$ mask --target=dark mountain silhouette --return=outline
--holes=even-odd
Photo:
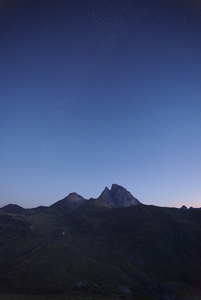
[[[107,186],[101,194],[100,197],[109,201],[116,205],[118,207],[127,207],[140,204],[140,203],[137,199],[133,197],[131,193],[129,192],[124,188],[116,184],[113,184],[110,191]]]
[[[63,199],[58,201],[49,207],[56,210],[66,211],[65,210],[77,208],[79,206],[85,204],[87,200],[85,199],[81,196],[74,192],[75,193],[70,193],[68,196]]]
[[[9,204],[5,206],[2,208],[2,209],[7,212],[10,213],[20,213],[24,211],[24,207],[23,209],[21,206],[14,204]]]
[[[115,207],[133,203],[132,195],[120,186],[113,185],[111,190],[105,189],[99,198],[87,200],[75,193],[71,193],[65,198],[48,207],[40,207],[33,209],[24,209],[12,204],[0,209],[0,293],[59,294],[96,297],[98,296],[115,298],[150,299],[201,299],[201,210],[197,209],[191,210],[143,205],[137,200],[136,204],[128,207]]]
[[[106,187],[99,197],[98,199],[93,199],[95,205],[109,208],[120,207],[127,207],[140,204],[140,203],[137,199],[133,197],[131,193],[129,192],[124,188],[116,184],[113,184],[110,191],[107,187]],[[88,200],[85,199],[81,196],[74,192],[75,193],[70,193],[68,196],[63,199],[58,201],[50,206],[49,208],[59,211],[63,212],[70,209],[74,209],[81,205],[86,204]]]

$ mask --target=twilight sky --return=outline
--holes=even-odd
[[[0,1],[0,207],[12,202],[29,209],[43,204],[48,206],[66,196],[71,192],[76,192],[86,198],[98,197],[106,186],[116,183],[123,186],[144,204],[181,207],[182,205],[200,207],[201,203],[201,5],[199,0],[59,0],[13,0]]]

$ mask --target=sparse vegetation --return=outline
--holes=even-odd
[[[104,298],[99,296],[95,297],[91,297],[75,296],[71,296],[53,295],[34,295],[8,294],[0,294],[0,300],[122,300],[122,296],[121,298]],[[137,295],[132,297],[132,300],[153,300],[154,298],[152,297],[140,295]]]
[[[90,201],[76,208],[65,211],[62,205],[62,211],[47,208],[31,210],[25,210],[10,206],[7,210],[0,209],[0,255],[1,275],[0,288],[1,294],[0,299],[12,300],[59,299],[97,299],[112,298],[119,299],[131,297],[123,291],[131,290],[133,299],[150,299],[156,295],[176,295],[182,299],[182,294],[188,295],[194,299],[201,296],[201,277],[200,273],[201,265],[201,210],[183,210],[142,205],[142,204],[126,208],[109,208],[107,201],[105,208],[104,201]],[[93,284],[84,289],[75,288],[75,284],[83,280],[89,280]],[[126,287],[118,291],[118,286]],[[34,297],[28,294],[37,294]],[[18,293],[23,293],[19,297]]]

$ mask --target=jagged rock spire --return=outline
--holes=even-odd
[[[118,207],[128,207],[134,205],[138,205],[141,203],[135,197],[134,198],[130,192],[129,192],[124,188],[123,187],[116,184],[112,184],[112,186],[110,190],[106,187],[102,193],[101,193],[100,197],[109,201],[116,205]]]

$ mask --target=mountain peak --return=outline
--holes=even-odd
[[[119,188],[126,189],[121,186],[116,184],[112,184],[111,189],[111,190],[117,188]]]
[[[10,213],[20,213],[24,211],[25,209],[18,205],[14,204],[9,204],[5,206],[2,208],[2,209],[7,212]]]
[[[63,199],[67,199],[71,201],[75,201],[78,202],[84,200],[84,198],[80,195],[75,192],[71,192],[73,193],[69,193],[69,195],[65,198]]]
[[[105,187],[104,191],[101,193],[100,197],[108,201],[111,201],[110,196],[110,189],[109,191],[108,187]]]
[[[50,206],[52,208],[58,210],[66,210],[70,208],[72,209],[77,207],[85,203],[87,201],[83,197],[78,194],[74,192],[73,193],[69,193],[69,195],[63,199],[58,201]]]
[[[112,184],[111,189],[110,191],[107,186],[101,194],[100,197],[111,202],[117,206],[118,207],[127,207],[140,204],[140,202],[129,192],[124,188],[121,186],[116,184]]]

